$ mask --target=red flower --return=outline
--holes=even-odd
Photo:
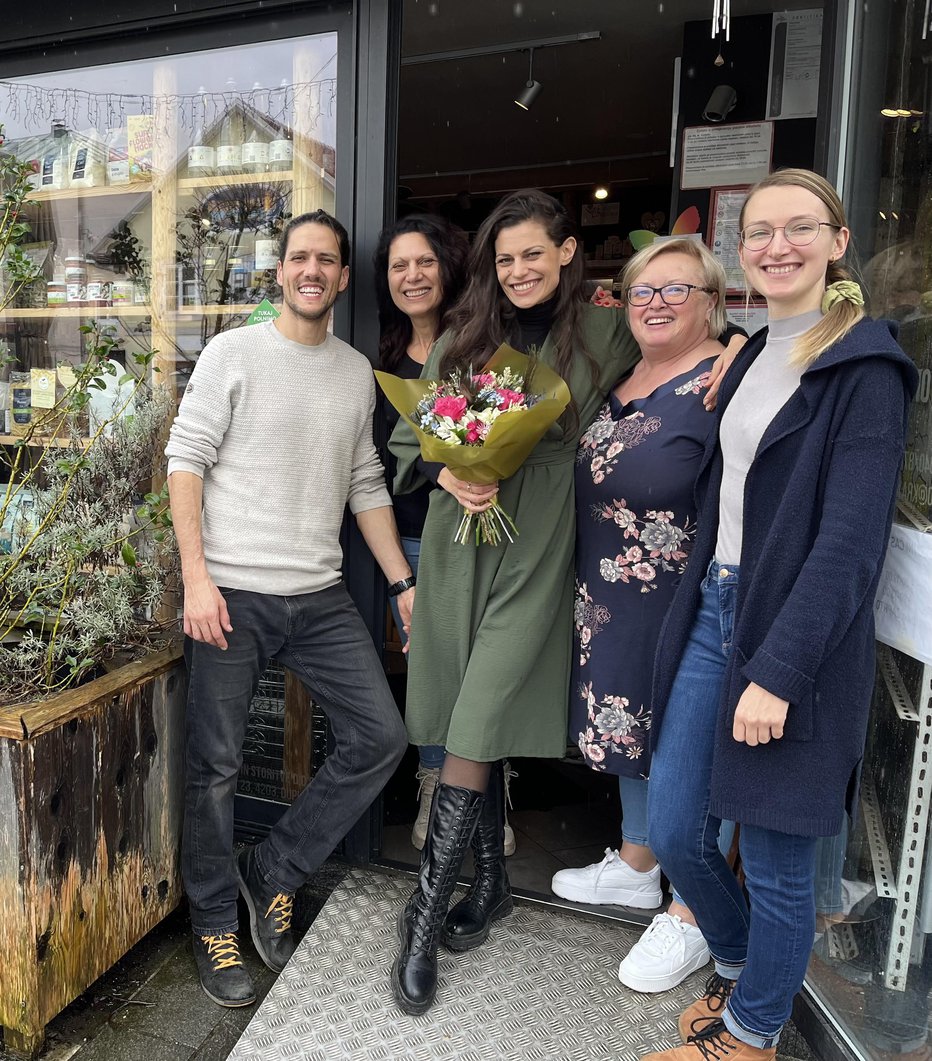
[[[525,397],[523,394],[507,388],[499,388],[497,392],[501,399],[501,408],[507,409],[517,405],[524,405]]]
[[[464,397],[439,397],[434,404],[434,414],[441,417],[448,417],[456,421],[464,414],[468,403]]]
[[[466,443],[474,443],[479,441],[484,437],[486,425],[481,421],[477,420],[473,420],[467,424]]]

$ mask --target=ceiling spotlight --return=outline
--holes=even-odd
[[[593,195],[596,200],[605,200],[609,194],[608,188],[603,185],[599,185],[594,190]]]
[[[533,47],[529,51],[529,69],[527,82],[522,90],[514,100],[515,104],[527,112],[532,105],[541,92],[543,87],[541,83],[533,79]]]

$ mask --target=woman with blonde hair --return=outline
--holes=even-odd
[[[751,189],[740,215],[740,258],[749,286],[767,300],[768,327],[748,343],[726,375],[719,395],[718,444],[707,449],[697,484],[698,531],[691,558],[661,633],[654,680],[651,772],[648,804],[649,844],[697,920],[716,964],[705,994],[679,1017],[682,1046],[649,1057],[685,1061],[770,1061],[804,976],[815,930],[815,854],[818,837],[837,835],[856,796],[874,674],[873,602],[893,514],[909,405],[918,377],[887,323],[864,318],[861,291],[840,263],[850,240],[843,207],[832,185],[808,170],[775,172]],[[715,843],[722,819],[740,822],[740,848],[750,906]]]
[[[688,238],[656,242],[633,256],[621,280],[628,322],[642,359],[618,381],[581,438],[576,459],[576,575],[574,664],[570,692],[569,738],[592,769],[617,776],[622,810],[622,842],[619,849],[608,848],[601,863],[557,871],[550,887],[563,898],[589,904],[607,903],[654,910],[662,904],[660,868],[647,843],[647,790],[650,771],[651,682],[661,625],[687,563],[696,532],[695,479],[707,441],[714,436],[715,418],[705,407],[713,366],[732,333],[739,333],[738,349],[747,337],[726,322],[726,275],[720,263],[702,243]],[[640,992],[668,991],[710,960],[708,949],[689,909],[675,896],[623,959],[618,972],[621,983]],[[734,830],[723,829],[726,851]]]

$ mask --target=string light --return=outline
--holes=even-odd
[[[311,82],[282,84],[275,88],[265,88],[257,84],[247,92],[205,92],[159,95],[103,92],[99,93],[69,88],[47,88],[33,84],[0,80],[0,97],[4,102],[0,110],[6,114],[9,122],[21,122],[28,129],[47,130],[53,120],[62,120],[70,127],[113,128],[124,125],[129,114],[162,114],[167,126],[170,115],[183,128],[195,129],[197,111],[202,108],[205,124],[214,124],[237,102],[244,104],[282,124],[290,124],[295,109],[308,116],[315,128],[321,118],[334,116],[336,100],[336,78]]]

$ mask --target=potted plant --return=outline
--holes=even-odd
[[[0,976],[0,1018],[6,1051],[34,1057],[43,1042],[45,1024],[105,971],[176,905],[181,895],[179,868],[182,803],[184,678],[171,601],[175,578],[175,552],[166,492],[150,485],[161,478],[163,443],[173,403],[163,387],[151,384],[153,351],[132,355],[128,368],[118,364],[118,342],[109,329],[86,326],[84,362],[48,370],[51,399],[14,442],[0,446],[0,792],[0,942],[3,948],[3,972]],[[16,210],[0,215],[0,247],[6,247],[6,261],[16,261]]]

